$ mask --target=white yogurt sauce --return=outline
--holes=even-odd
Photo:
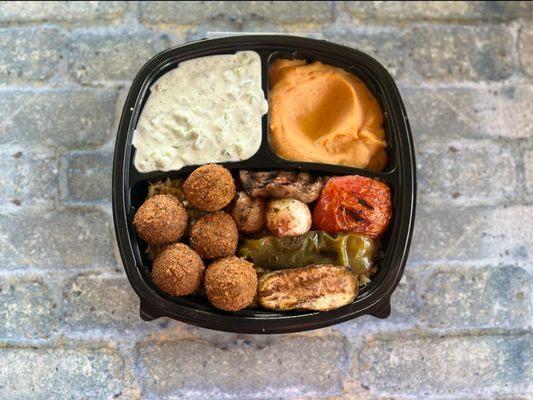
[[[214,162],[240,161],[249,158],[258,150],[261,143],[261,117],[267,112],[268,106],[261,85],[261,63],[259,55],[252,51],[244,51],[233,54],[209,56],[181,62],[177,68],[165,74],[150,88],[151,92],[141,113],[132,141],[136,148],[135,167],[141,172],[178,170],[186,165],[204,164]]]

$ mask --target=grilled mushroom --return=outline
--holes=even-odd
[[[283,171],[253,171],[241,170],[239,173],[241,182],[243,187],[250,196],[255,197],[294,198],[305,203],[309,203],[317,199],[323,185],[323,181],[322,177],[303,172]]]

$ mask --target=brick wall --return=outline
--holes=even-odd
[[[85,3],[0,2],[0,260],[0,399],[136,399],[141,398],[338,399],[524,399],[533,397],[532,300],[533,234],[533,3],[524,2],[446,2],[417,3],[349,2],[147,3],[93,1]],[[207,31],[267,31],[321,33],[325,38],[365,50],[383,62],[397,79],[407,107],[417,148],[419,201],[414,241],[405,275],[392,300],[392,316],[383,322],[369,317],[308,333],[268,337],[211,332],[164,319],[145,324],[138,316],[138,301],[123,273],[114,241],[110,205],[111,160],[117,123],[128,86],[141,64],[165,47],[206,36]]]

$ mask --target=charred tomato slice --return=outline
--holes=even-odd
[[[313,213],[313,222],[316,229],[325,231],[334,234],[340,232],[351,232],[366,235],[374,239],[379,238],[387,228],[392,216],[391,194],[388,185],[381,181],[357,175],[330,178],[325,185],[320,196]]]

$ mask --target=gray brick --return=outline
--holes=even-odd
[[[452,139],[489,137],[496,138],[527,138],[533,136],[533,122],[527,117],[533,113],[533,87],[523,85],[518,87],[512,86],[506,86],[502,88],[473,88],[467,87],[445,88],[427,88],[401,87],[402,96],[405,102],[413,134],[417,142],[433,138]]]
[[[493,400],[491,399],[498,400],[531,400],[531,396],[527,394],[523,394],[525,395],[499,395],[487,397],[479,397],[477,398],[482,399]],[[466,397],[465,398],[460,400],[470,400],[470,398]]]
[[[97,209],[87,208],[69,208],[53,210],[40,207],[38,208],[25,209],[13,214],[6,214],[0,215],[0,257],[2,261],[2,268],[7,269],[36,267],[34,268],[66,269],[92,267],[115,267],[116,263],[112,246],[112,225],[109,217],[103,212]]]
[[[501,1],[448,1],[420,2],[407,3],[399,1],[381,2],[377,1],[373,2],[369,1],[350,1],[345,3],[347,10],[355,17],[359,18],[392,19],[402,19],[417,20],[421,19],[452,20],[495,19],[501,19],[521,17],[533,14],[533,8],[530,2],[524,1],[515,1],[511,2]]]
[[[84,349],[71,350],[67,349],[40,350],[34,349],[16,349],[2,348],[0,352],[0,397],[4,399],[47,399],[51,400],[62,399],[108,399],[120,395],[122,388],[121,380],[122,376],[123,363],[116,351],[108,349],[98,349],[94,350]]]
[[[80,2],[70,1],[60,2],[48,1],[44,2],[36,1],[2,1],[0,4],[0,21],[4,22],[47,21],[74,21],[96,19],[109,19],[119,17],[125,10],[127,6],[126,2],[112,1],[102,1]]]
[[[408,265],[398,286],[393,293],[390,300],[391,308],[391,315],[386,319],[380,319],[370,316],[365,316],[348,321],[334,327],[342,332],[348,337],[360,338],[361,332],[370,331],[401,330],[405,327],[411,325],[415,322],[417,313],[416,292],[415,280],[410,270]]]
[[[502,208],[490,207],[479,207],[453,208],[445,206],[439,207],[427,207],[418,207],[416,217],[414,235],[409,258],[414,261],[459,260],[465,261],[476,260],[518,260],[531,259],[533,255],[530,251],[533,247],[533,206],[511,206]]]
[[[416,27],[408,33],[408,43],[410,54],[410,66],[425,79],[435,79],[447,81],[477,80],[493,80],[498,81],[510,77],[514,70],[513,53],[513,39],[509,30],[502,26],[488,26],[438,26]]]
[[[442,269],[433,274],[421,296],[423,318],[428,326],[439,328],[475,328],[479,327],[524,328],[530,324],[531,308],[529,296],[532,285],[532,278],[530,274],[520,267],[510,266],[469,269],[456,270]]]
[[[529,194],[533,194],[533,150],[528,150],[527,152],[526,150],[524,157],[525,179],[526,189]]]
[[[236,341],[226,345],[215,345],[200,341],[184,340],[160,343],[150,342],[143,344],[138,350],[138,365],[143,381],[143,392],[150,397],[170,396],[180,398],[202,398],[206,397],[225,398],[269,398],[273,396],[279,399],[306,396],[326,396],[342,393],[342,364],[344,357],[344,342],[340,339],[324,337],[292,337],[259,344],[251,340]]]
[[[533,77],[533,28],[530,26],[524,27],[520,30],[519,41],[519,47],[520,61],[523,72],[530,77]]]
[[[7,29],[0,29],[0,47],[2,50],[0,53],[0,82],[10,82],[44,80],[52,76],[59,67],[59,63],[63,57],[63,49],[65,42],[65,36],[58,29],[52,28],[9,28]]]
[[[232,22],[242,23],[251,22],[286,23],[328,22],[333,20],[333,11],[332,2],[326,1],[321,2],[303,1],[299,2],[283,1],[264,1],[239,2],[235,1],[224,2],[220,1],[205,1],[201,2],[185,1],[177,3],[158,1],[144,1],[141,5],[141,17],[143,22],[154,23],[194,24],[223,19]]]
[[[219,19],[198,26],[180,25],[168,25],[158,26],[159,29],[168,34],[172,45],[180,45],[186,42],[200,40],[232,36],[241,32],[259,34],[266,32],[273,32],[284,35],[294,35],[311,38],[320,39],[324,39],[324,29],[332,25],[325,25],[314,23],[302,25],[289,24],[285,23],[276,25],[265,22],[256,22],[252,21],[246,24],[241,24]]]
[[[524,392],[533,378],[533,361],[532,337],[525,336],[470,336],[454,338],[428,338],[408,340],[376,341],[370,342],[364,347],[360,356],[361,383],[373,391],[384,391],[397,394],[412,394],[427,397],[432,394],[448,394],[460,391],[508,394]]]
[[[0,91],[0,118],[3,122],[0,127],[0,144],[33,145],[41,145],[73,147],[98,146],[110,140],[113,124],[115,104],[117,100],[117,92],[110,90],[72,89],[24,91],[18,90]]]
[[[351,28],[333,26],[332,28],[324,32],[325,38],[334,42],[358,49],[374,57],[383,64],[392,75],[397,78],[403,75],[405,71],[405,51],[406,45],[403,31],[393,28],[374,30]]]
[[[66,190],[62,195],[63,199],[75,202],[110,202],[111,198],[112,164],[113,154],[108,152],[75,152],[67,154],[63,157],[62,164],[66,174]]]
[[[148,31],[133,31],[111,30],[102,31],[80,30],[73,33],[70,38],[69,67],[71,75],[83,83],[97,82],[110,80],[115,81],[132,80],[145,62],[163,48],[156,35]]]
[[[15,276],[4,276],[0,278],[0,320],[3,322],[0,325],[0,340],[13,339],[17,340],[26,339],[47,338],[55,329],[57,321],[57,305],[47,287],[40,278],[28,276],[23,277]]]
[[[388,322],[396,323],[411,322],[416,312],[416,291],[415,280],[408,266],[407,266],[403,276],[400,282],[391,297],[391,315],[387,318]]]
[[[0,181],[2,184],[2,191],[0,195],[0,199],[11,202],[18,205],[26,201],[51,199],[55,198],[57,191],[57,161],[53,156],[49,156],[41,153],[25,153],[21,151],[0,152]]]
[[[420,145],[417,155],[418,179],[418,186],[421,201],[444,205],[454,204],[471,205],[495,204],[512,199],[516,192],[516,182],[514,156],[509,149],[496,142],[475,140],[451,141],[447,138],[445,141],[437,140],[433,142]]]
[[[67,283],[63,291],[63,316],[64,326],[70,331],[80,331],[108,329],[115,329],[121,332],[125,330],[150,325],[139,318],[139,300],[126,277],[122,276],[83,275],[76,277]]]

